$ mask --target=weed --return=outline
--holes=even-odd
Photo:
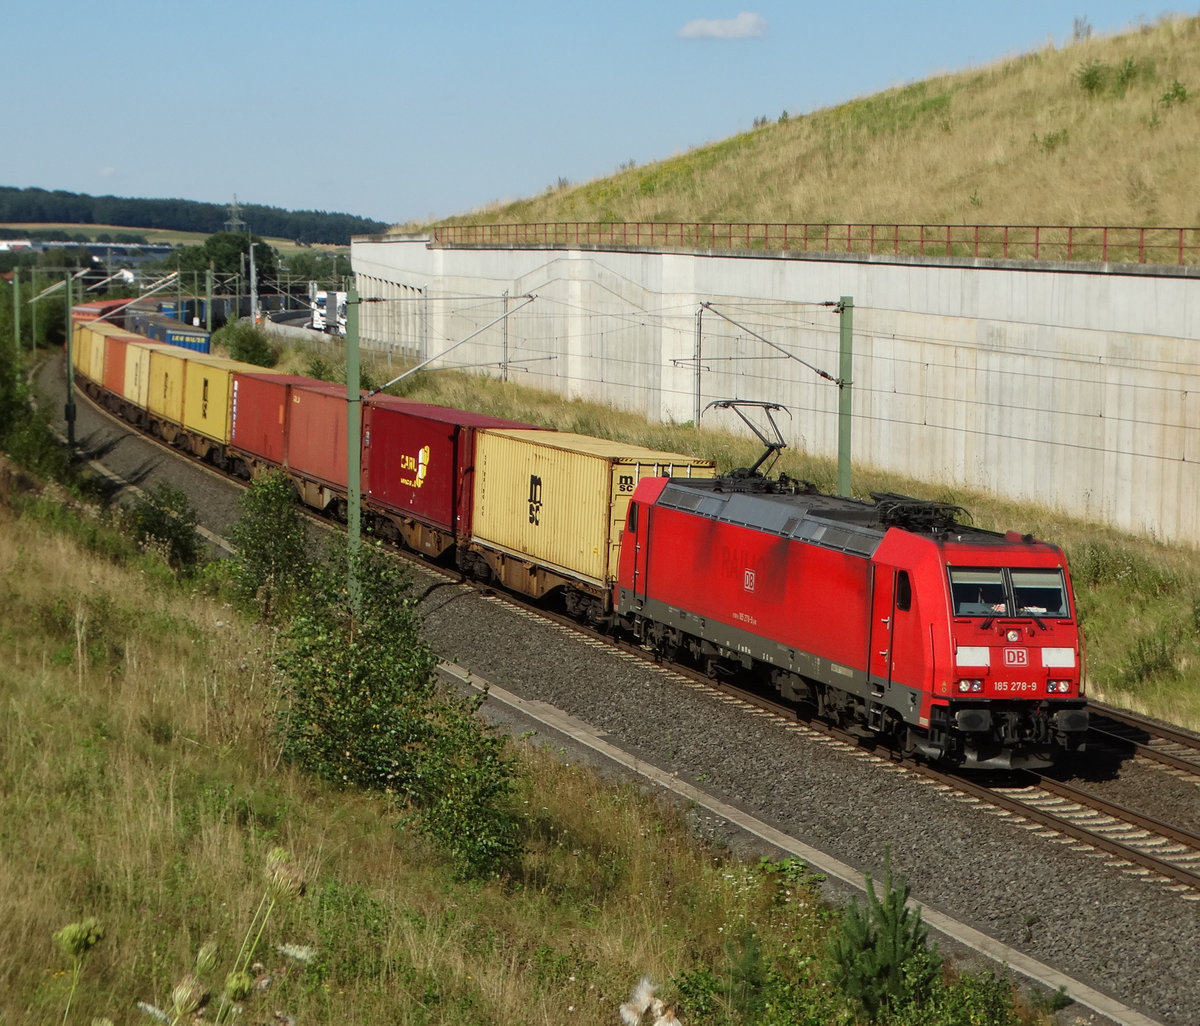
[[[171,567],[189,574],[199,563],[202,553],[201,541],[196,531],[197,512],[182,491],[164,482],[138,497],[129,512],[129,520],[139,541],[146,547],[155,542],[160,544],[162,553]]]
[[[1160,104],[1164,107],[1170,107],[1187,102],[1190,94],[1185,86],[1176,78],[1169,88],[1164,92],[1160,98]]]
[[[79,984],[84,958],[104,936],[104,930],[95,917],[88,917],[80,921],[68,924],[54,934],[53,938],[61,951],[72,959],[72,974],[70,988],[63,1017],[63,1023],[67,1023],[71,1004]]]
[[[1046,133],[1040,137],[1035,132],[1032,137],[1033,144],[1046,153],[1052,153],[1060,147],[1065,145],[1069,136],[1068,130],[1064,127]]]

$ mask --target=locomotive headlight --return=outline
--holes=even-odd
[[[983,683],[982,679],[960,679],[958,682],[958,692],[963,693],[982,692],[983,688]]]
[[[1069,691],[1071,686],[1071,682],[1067,680],[1049,680],[1047,684],[1047,691],[1050,693],[1065,693]]]

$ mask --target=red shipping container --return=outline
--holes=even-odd
[[[292,386],[314,384],[313,379],[295,375],[280,375],[236,372],[233,376],[231,404],[231,447],[282,467],[287,461],[286,432],[286,415]]]
[[[409,517],[465,540],[471,534],[476,432],[483,428],[531,428],[526,424],[477,413],[421,403],[379,394],[364,403],[362,466],[364,499],[374,507]]]
[[[103,384],[105,389],[117,396],[123,395],[125,380],[125,359],[129,338],[121,336],[110,336],[105,342],[105,354],[103,372]],[[141,341],[135,337],[133,341]]]
[[[347,484],[347,395],[345,386],[305,378],[303,383],[293,383],[289,389],[285,428],[287,435],[286,466],[292,473],[344,491]]]

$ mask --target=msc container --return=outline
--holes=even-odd
[[[373,508],[395,516],[389,522],[410,547],[434,555],[442,554],[457,539],[468,540],[471,532],[477,431],[486,428],[537,428],[519,422],[377,394],[364,402],[362,464],[364,500]]]
[[[608,588],[616,576],[619,538],[632,494],[639,480],[648,477],[714,477],[713,461],[570,433],[523,430],[483,430],[477,436],[473,542],[485,549],[494,549],[554,571],[600,591]]]

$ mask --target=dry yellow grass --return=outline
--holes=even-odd
[[[1186,226],[1200,224],[1200,205],[1193,185],[1200,129],[1195,113],[1200,97],[1200,18],[1166,18],[1121,35],[1044,48],[983,67],[930,79],[776,123],[651,164],[514,203],[489,207],[442,223],[645,221]]]

